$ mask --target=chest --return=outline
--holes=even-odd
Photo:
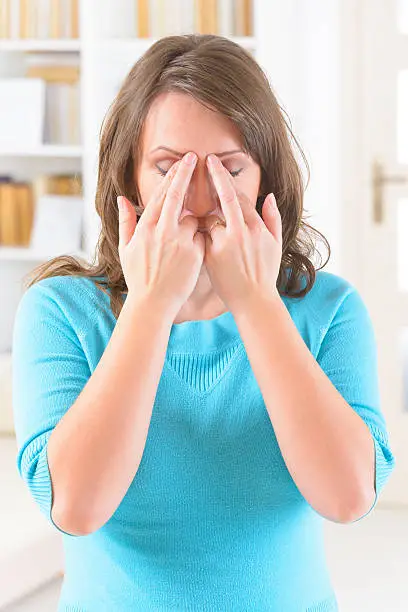
[[[145,511],[147,507],[165,509],[175,521],[185,507],[190,512],[214,512],[219,518],[248,517],[248,513],[270,517],[272,511],[281,510],[286,515],[288,507],[305,503],[287,468],[258,384],[242,345],[224,364],[214,363],[203,372],[199,389],[188,366],[174,368],[172,363],[166,360],[157,392],[142,460],[122,507],[125,512],[131,497],[138,502],[131,509]]]

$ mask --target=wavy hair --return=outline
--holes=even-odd
[[[282,259],[277,281],[277,288],[280,294],[290,297],[303,297],[312,289],[317,274],[311,257],[317,252],[314,235],[322,239],[328,250],[328,257],[320,269],[326,265],[330,257],[330,247],[326,238],[305,221],[303,203],[304,187],[302,174],[292,147],[292,140],[297,146],[306,165],[309,184],[310,172],[308,162],[285,117],[286,113],[277,100],[265,73],[249,51],[228,38],[213,34],[190,34],[166,36],[153,43],[131,68],[107,111],[101,126],[95,207],[101,221],[101,228],[92,263],[67,255],[57,256],[33,269],[28,286],[46,277],[62,275],[78,275],[94,279],[98,287],[110,296],[110,306],[117,319],[123,304],[123,293],[127,291],[118,251],[119,242],[117,196],[124,195],[135,205],[138,216],[143,213],[139,191],[132,175],[140,155],[140,139],[144,122],[152,102],[159,93],[173,91],[182,92],[230,119],[238,128],[242,137],[244,149],[261,167],[261,190],[255,208],[260,215],[265,194],[274,193],[282,220]]]

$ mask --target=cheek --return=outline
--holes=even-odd
[[[145,171],[141,169],[137,176],[137,183],[139,190],[142,202],[141,203],[143,207],[146,207],[154,192],[158,185],[163,179],[158,174],[157,177],[154,173]]]
[[[258,196],[260,187],[260,176],[258,172],[254,171],[251,171],[243,175],[241,179],[233,179],[235,185],[239,189],[245,193],[249,197],[251,201],[255,202]]]

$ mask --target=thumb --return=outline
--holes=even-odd
[[[132,237],[134,233],[137,223],[137,216],[134,208],[126,197],[118,195],[117,200],[119,216],[118,215],[119,229],[119,246],[126,246]]]
[[[278,242],[282,243],[282,222],[281,217],[276,201],[274,194],[270,193],[265,200],[262,210],[262,217],[268,230],[275,238]]]

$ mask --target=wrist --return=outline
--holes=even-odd
[[[251,292],[245,300],[241,300],[238,307],[234,309],[233,315],[236,320],[245,319],[249,317],[255,316],[255,317],[264,304],[275,305],[278,309],[282,304],[282,299],[277,289],[273,288],[265,292]]]
[[[126,310],[137,311],[138,315],[144,320],[151,319],[157,320],[167,326],[171,327],[175,317],[170,309],[159,300],[152,295],[146,294],[136,294],[131,292],[127,294],[124,304],[124,309],[126,306]]]

